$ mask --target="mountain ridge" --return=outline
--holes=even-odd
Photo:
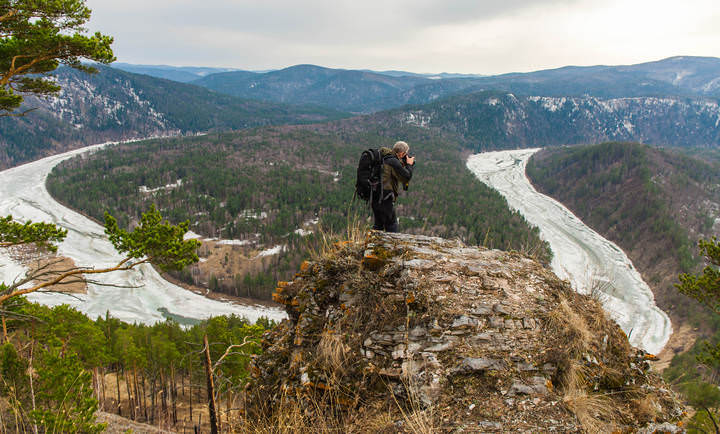
[[[56,95],[43,100],[28,96],[24,108],[37,108],[23,117],[0,117],[0,168],[7,167],[54,153],[89,144],[151,136],[191,134],[216,130],[240,129],[273,124],[314,122],[340,118],[347,115],[329,109],[297,106],[242,99],[216,93],[201,87],[100,66],[98,74],[89,75],[69,68],[59,68],[54,76],[63,89]]]
[[[632,65],[608,66],[569,66],[524,73],[510,73],[488,76],[453,74],[428,75],[396,71],[379,72],[366,70],[335,69],[312,65],[297,65],[279,70],[251,75],[241,72],[211,74],[193,82],[218,91],[237,96],[287,102],[312,101],[334,109],[359,113],[368,113],[410,103],[423,104],[461,92],[475,92],[485,90],[498,90],[520,95],[561,96],[628,97],[633,96],[720,97],[720,58],[678,56],[655,61]],[[380,89],[385,94],[379,95],[371,87],[387,81],[382,77],[404,78],[404,85]],[[321,81],[333,75],[336,83],[349,87],[343,95],[353,103],[335,97],[336,88]],[[368,82],[360,86],[348,72],[366,72]],[[313,72],[299,77],[297,73],[309,70]]]

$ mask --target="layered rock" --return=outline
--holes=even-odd
[[[661,426],[672,427],[684,409],[647,362],[652,356],[630,346],[623,331],[606,316],[597,301],[578,294],[546,268],[519,253],[464,246],[461,242],[430,237],[371,232],[363,242],[340,244],[318,261],[305,263],[292,282],[281,282],[274,298],[287,306],[289,318],[265,337],[263,354],[253,360],[254,378],[248,389],[248,414],[269,417],[273,412],[286,411],[289,406],[309,420],[331,419],[348,424],[372,423],[368,430],[396,429],[416,432],[419,425],[445,431],[557,431],[562,432],[650,429]]]

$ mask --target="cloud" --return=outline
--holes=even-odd
[[[559,4],[568,4],[577,3],[578,0],[467,0],[438,1],[434,0],[415,0],[405,2],[406,11],[421,23],[432,25],[455,23],[480,22],[500,16],[511,14],[524,9],[552,6]]]
[[[390,1],[268,0],[87,0],[94,12],[90,27],[116,37],[115,51],[121,62],[236,67],[246,69],[278,68],[300,63],[313,63],[331,67],[386,69],[400,69],[422,72],[456,72],[497,73],[529,70],[567,65],[633,63],[681,54],[720,55],[717,0],[687,0],[682,4],[674,0],[511,0],[394,0]]]

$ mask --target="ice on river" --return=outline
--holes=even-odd
[[[280,309],[257,305],[247,305],[211,300],[167,282],[150,265],[144,264],[133,270],[92,276],[103,285],[88,284],[88,293],[70,296],[54,293],[37,293],[27,296],[30,300],[48,305],[69,304],[92,318],[105,315],[107,310],[112,316],[124,321],[150,324],[164,320],[163,311],[186,318],[203,319],[213,316],[235,314],[253,321],[262,316],[277,320],[286,318],[285,312]],[[58,253],[73,259],[78,266],[96,267],[100,268],[117,264],[122,258],[114,249],[105,235],[102,227],[83,216],[59,204],[50,196],[45,187],[46,177],[55,165],[79,153],[94,151],[107,144],[100,144],[49,157],[0,172],[0,216],[12,215],[18,221],[52,222],[68,230],[68,236],[59,247]],[[0,251],[0,282],[12,282],[25,270]]]
[[[605,309],[628,335],[631,343],[651,353],[657,354],[667,342],[672,332],[671,322],[666,314],[655,305],[653,294],[622,250],[615,244],[605,239],[587,226],[569,210],[557,201],[536,191],[525,175],[525,169],[528,158],[540,149],[525,149],[509,151],[491,152],[473,155],[467,160],[467,166],[481,181],[500,192],[507,200],[510,207],[519,211],[528,222],[538,227],[542,238],[549,242],[554,254],[551,267],[560,278],[569,280],[576,291],[587,294],[593,286],[603,292],[602,298]]]

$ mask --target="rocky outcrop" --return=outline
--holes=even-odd
[[[605,315],[597,301],[577,294],[549,270],[519,253],[464,246],[461,242],[431,237],[370,232],[364,241],[342,243],[316,261],[304,263],[293,282],[280,282],[274,299],[286,305],[289,319],[265,336],[263,353],[252,361],[253,379],[248,387],[247,412],[255,417],[291,410],[315,424],[330,417],[338,424],[359,424],[369,430],[423,431],[418,426],[444,431],[557,431],[562,432],[651,429],[663,423],[671,428],[683,411],[674,395],[648,365],[652,356],[630,346],[622,330]]]

